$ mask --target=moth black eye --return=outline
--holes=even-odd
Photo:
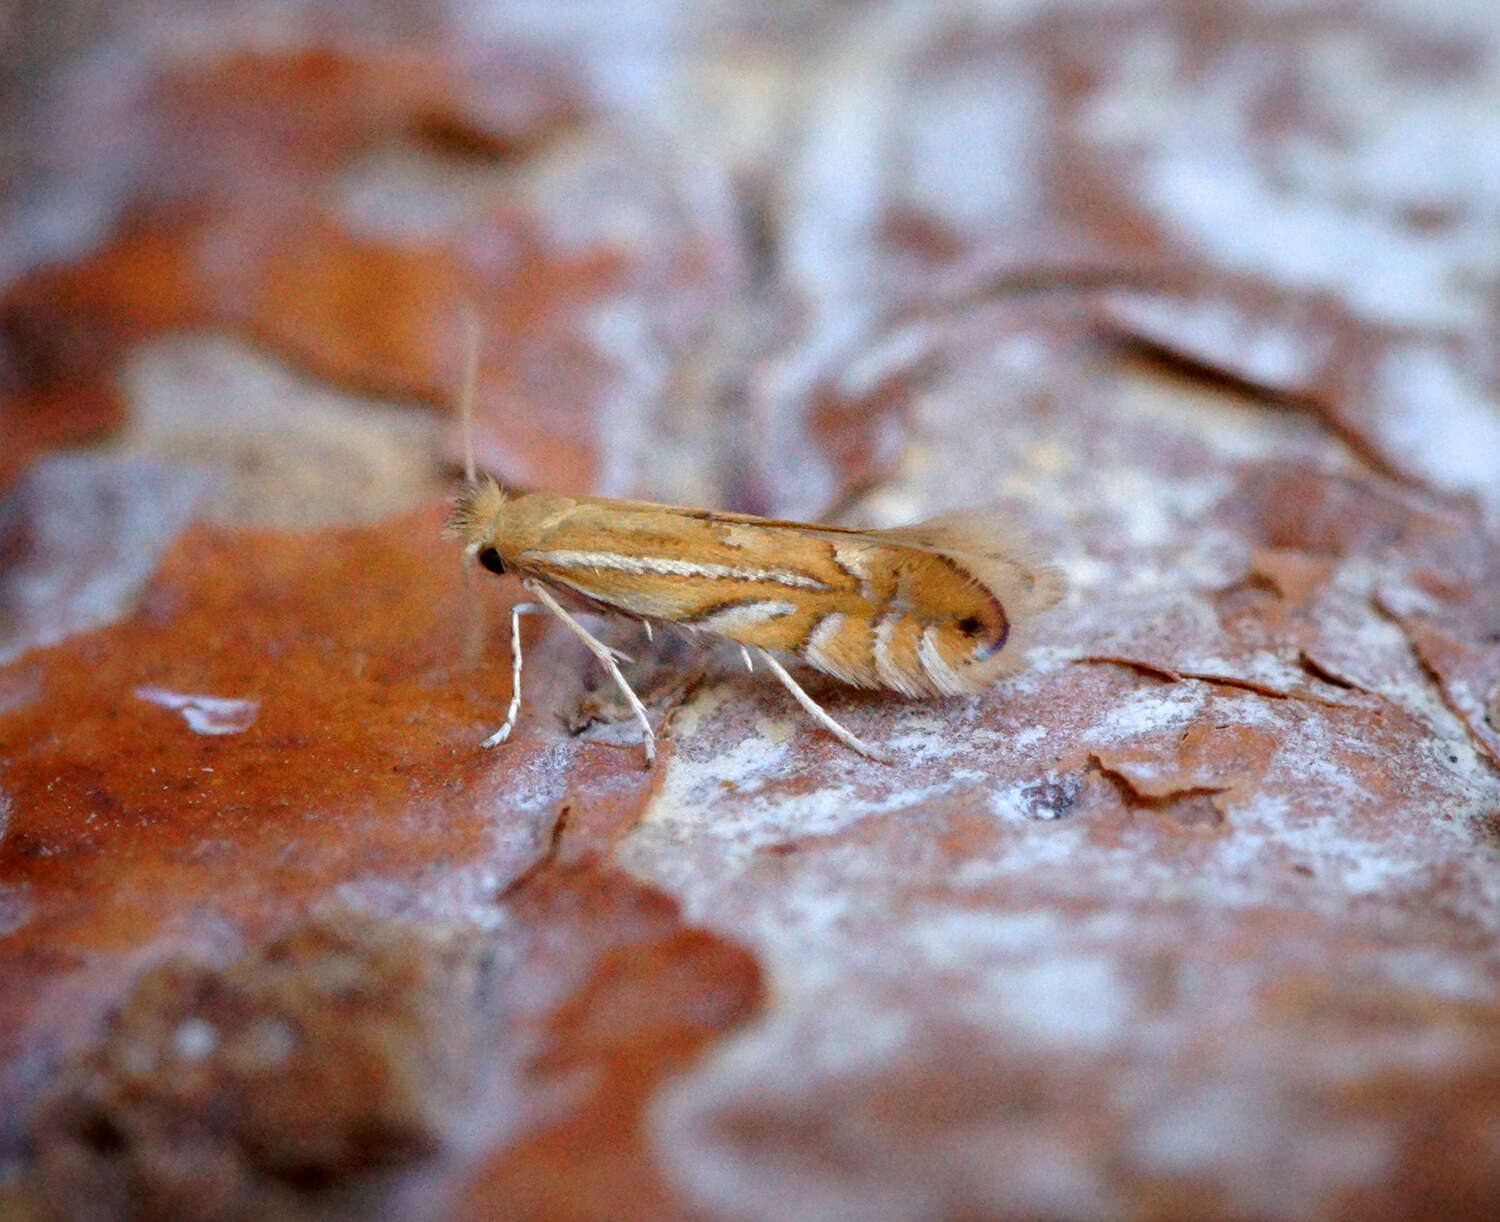
[[[960,632],[966,636],[973,637],[978,635],[983,628],[982,620],[974,616],[966,616],[957,621],[956,626]]]
[[[477,559],[483,568],[497,575],[503,575],[506,571],[504,563],[497,550],[493,547],[487,547],[477,552]]]

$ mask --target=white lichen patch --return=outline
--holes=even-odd
[[[1139,192],[1171,234],[1228,271],[1265,278],[1292,290],[1332,292],[1362,319],[1399,326],[1468,327],[1479,321],[1484,304],[1473,272],[1476,258],[1489,270],[1494,268],[1497,245],[1477,243],[1467,231],[1424,233],[1376,207],[1353,208],[1306,170],[1314,150],[1305,143],[1297,147],[1304,166],[1302,191],[1293,193],[1279,186],[1249,151],[1261,142],[1248,129],[1257,98],[1268,85],[1266,64],[1245,54],[1223,61],[1175,98],[1176,121],[1147,137]],[[1348,156],[1342,147],[1325,146],[1316,151],[1316,159],[1333,160]],[[1352,142],[1368,139],[1376,124],[1344,134]]]
[[[134,697],[161,708],[179,712],[192,733],[214,736],[243,733],[253,725],[259,714],[261,703],[257,700],[175,692],[167,689],[150,686],[134,688]]]
[[[439,241],[470,225],[493,209],[508,168],[473,159],[447,157],[411,145],[378,147],[345,168],[330,191],[334,209],[348,229],[366,239],[417,246]],[[495,251],[493,236],[486,251],[492,267],[504,266],[503,252]],[[497,225],[486,230],[491,236],[500,230]]]
[[[1111,745],[1132,740],[1146,735],[1184,726],[1195,720],[1212,699],[1208,688],[1199,684],[1183,683],[1137,689],[1128,694],[1120,703],[1095,720],[1086,732],[1087,745]]]
[[[1155,371],[1127,364],[1119,371],[1118,390],[1120,411],[1200,445],[1217,460],[1227,463],[1299,460],[1336,470],[1357,471],[1358,463],[1341,444],[1331,441],[1318,423],[1303,412],[1278,410],[1246,393],[1237,394],[1199,384],[1190,379],[1164,377]],[[1133,293],[1110,299],[1145,339],[1153,337],[1149,322],[1169,326],[1178,351],[1202,355],[1211,362],[1232,361],[1237,348],[1227,340],[1215,345],[1218,330],[1233,328],[1234,320],[1242,317],[1228,301],[1158,298]],[[1296,387],[1299,375],[1310,377],[1325,354],[1320,349],[1296,362],[1289,354],[1244,356],[1257,367],[1245,370],[1272,387]],[[1268,345],[1288,328],[1263,324],[1259,344]],[[1193,346],[1193,324],[1196,319],[1208,332]]]
[[[6,936],[20,929],[30,921],[35,911],[35,905],[26,887],[11,885],[0,885],[0,937]],[[0,823],[0,839],[4,834],[4,826]]]
[[[169,544],[190,522],[206,496],[206,479],[194,472],[175,472],[146,460],[92,455],[52,455],[34,464],[10,496],[9,509],[30,537],[27,552],[0,570],[0,601],[6,622],[0,629],[0,665],[27,651],[55,644],[72,635],[108,624],[129,613]],[[12,672],[4,698],[30,700],[31,681]]]
[[[674,726],[674,752],[661,788],[639,823],[640,835],[673,839],[706,830],[729,852],[737,856],[790,837],[829,834],[874,813],[902,808],[975,784],[983,775],[972,768],[952,770],[942,779],[891,786],[882,766],[847,752],[820,766],[816,785],[804,789],[796,784],[809,770],[792,749],[794,734],[820,733],[809,724],[797,725],[784,719],[756,716],[748,734],[734,742],[720,726],[705,722],[705,709],[721,709],[727,698],[727,685],[707,688],[680,711]],[[875,740],[907,761],[939,751],[934,733],[942,723],[907,725],[895,735]],[[710,826],[705,829],[703,811],[716,811]]]
[[[1435,345],[1419,344],[1392,349],[1381,361],[1376,371],[1372,391],[1380,408],[1371,424],[1378,443],[1402,465],[1436,488],[1478,497],[1492,523],[1500,523],[1500,398],[1476,385],[1460,368],[1453,354]]]
[[[501,898],[507,886],[545,854],[557,814],[567,792],[569,770],[577,760],[578,744],[571,740],[541,747],[516,741],[507,764],[478,782],[468,801],[489,819],[492,830],[489,844],[471,860],[449,864],[415,889],[409,881],[381,873],[356,876],[338,885],[333,893],[339,907],[438,926],[450,924],[471,929],[497,930],[511,920]]]
[[[895,187],[906,203],[939,218],[959,231],[992,230],[1026,222],[1040,204],[1048,96],[1038,75],[1019,58],[1001,68],[989,60],[914,86],[905,123],[909,141],[905,181]]]
[[[357,398],[318,384],[242,342],[221,336],[188,334],[159,337],[139,346],[127,358],[119,377],[131,410],[125,429],[109,443],[112,453],[147,456],[207,469],[216,475],[205,515],[226,524],[295,527],[358,522],[394,516],[431,501],[447,487],[435,455],[438,424],[432,413],[414,406]]]
[[[1126,326],[1132,336],[1161,345],[1164,349],[1216,364],[1222,362],[1245,380],[1260,386],[1288,391],[1308,386],[1332,355],[1333,337],[1306,325],[1304,320],[1277,316],[1270,320],[1225,298],[1192,298],[1117,290],[1106,295],[1105,307],[1112,318]],[[1204,441],[1225,457],[1256,458],[1263,452],[1268,433],[1285,435],[1294,416],[1269,414],[1264,403],[1236,402],[1222,391],[1193,390],[1185,383],[1163,403],[1161,379],[1151,377],[1147,402],[1148,410],[1176,407],[1172,399],[1196,400],[1195,406],[1209,408],[1197,413]],[[1225,414],[1239,415],[1241,427],[1220,428]],[[1126,384],[1142,381],[1131,377]]]

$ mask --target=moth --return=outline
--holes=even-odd
[[[481,568],[497,576],[514,575],[535,600],[511,607],[512,695],[505,722],[481,744],[488,749],[508,739],[521,707],[521,615],[545,610],[556,616],[596,657],[620,690],[642,729],[646,764],[655,760],[655,734],[645,708],[616,663],[625,656],[592,636],[568,608],[637,619],[648,629],[668,625],[736,642],[749,669],[757,656],[815,720],[849,748],[884,763],[890,759],[841,725],[806,693],[776,656],[788,655],[855,688],[885,688],[911,698],[976,694],[1016,667],[1032,619],[1061,598],[1057,571],[1034,562],[1031,550],[997,510],[960,511],[896,529],[851,529],[637,501],[538,493],[510,495],[491,479],[476,479],[471,424],[478,349],[477,326],[471,320],[469,357],[461,403],[466,455],[466,481],[447,526]]]
[[[975,694],[1015,667],[1021,630],[1061,595],[1055,571],[1035,564],[1002,517],[994,512],[958,512],[897,529],[857,530],[643,502],[539,493],[508,495],[492,480],[470,483],[456,503],[449,527],[482,568],[496,575],[514,574],[537,601],[512,608],[513,693],[506,721],[483,745],[505,742],[520,715],[521,668],[520,615],[546,609],[578,636],[611,675],[642,728],[647,763],[654,758],[654,732],[643,706],[616,664],[617,652],[595,638],[564,605],[637,619],[647,626],[672,625],[739,643],[748,666],[757,656],[810,715],[850,748],[879,761],[887,758],[836,721],[805,692],[775,655],[789,655],[856,688],[884,688],[911,697]]]

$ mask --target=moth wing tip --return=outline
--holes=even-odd
[[[974,513],[967,522],[960,516],[955,521],[969,532],[968,547],[983,556],[984,581],[1001,596],[1008,614],[1018,618],[1027,618],[1044,612],[1060,603],[1066,594],[1066,580],[1060,567],[1043,559],[1032,535],[1006,511],[997,508]]]
[[[1026,598],[1026,609],[1029,614],[1037,614],[1050,609],[1062,601],[1067,591],[1066,580],[1060,567],[1054,564],[1045,563],[1031,566],[1028,572],[1030,586]]]

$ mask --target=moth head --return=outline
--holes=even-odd
[[[446,534],[463,542],[466,553],[477,558],[482,566],[494,573],[502,573],[506,570],[495,548],[499,516],[506,503],[505,493],[493,479],[485,479],[467,485],[456,499],[446,524]]]

